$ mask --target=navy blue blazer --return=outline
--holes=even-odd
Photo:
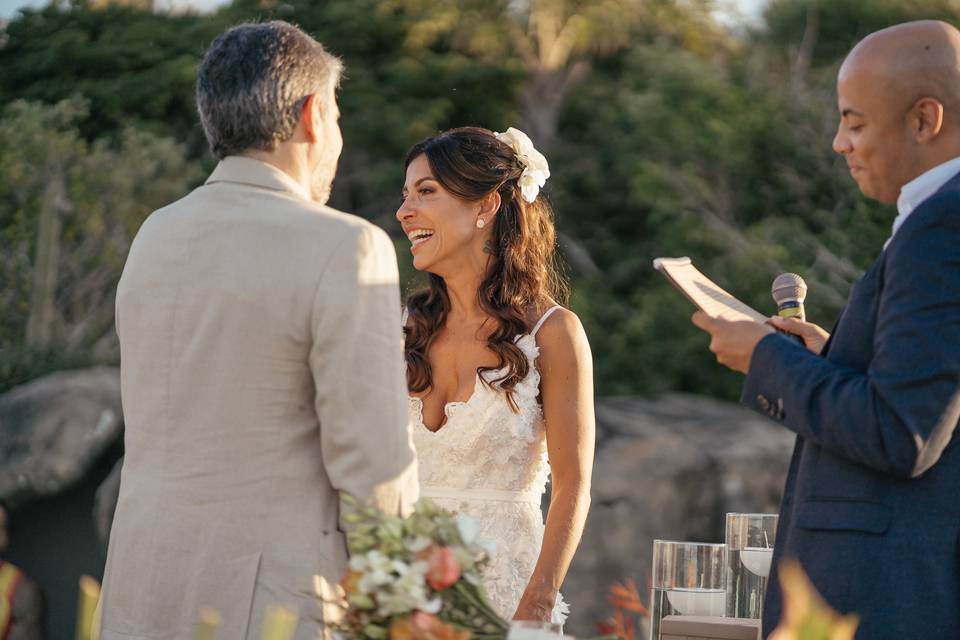
[[[778,624],[783,604],[775,567],[786,557],[796,557],[826,600],[840,612],[857,612],[861,618],[857,639],[884,640],[960,638],[960,438],[953,437],[960,418],[960,174],[920,205],[906,220],[880,256],[855,286],[822,354],[816,355],[781,334],[767,335],[756,347],[740,401],[798,433],[785,487],[763,620],[764,638]]]

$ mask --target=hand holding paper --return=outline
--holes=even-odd
[[[774,332],[773,328],[766,324],[751,320],[727,320],[722,318],[713,318],[703,311],[697,311],[692,318],[693,323],[698,327],[711,335],[710,351],[714,353],[719,363],[733,370],[747,374],[755,346],[768,334]]]

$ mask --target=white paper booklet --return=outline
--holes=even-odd
[[[676,258],[661,257],[654,260],[653,267],[659,271],[697,307],[711,317],[727,320],[751,320],[762,323],[767,321],[767,317],[737,299],[708,278],[694,266],[688,257]]]

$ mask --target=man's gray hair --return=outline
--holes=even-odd
[[[197,105],[203,127],[212,152],[220,159],[252,149],[271,151],[281,142],[291,139],[308,95],[319,94],[323,99],[338,86],[343,67],[342,62],[325,50],[321,44],[295,26],[280,20],[263,23],[249,23],[233,27],[218,37],[211,45],[199,67],[196,94]]]

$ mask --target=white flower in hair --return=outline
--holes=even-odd
[[[496,138],[512,148],[524,169],[519,180],[523,199],[530,203],[534,202],[540,190],[550,176],[548,163],[544,155],[535,149],[531,140],[526,134],[515,128],[511,127],[504,133],[495,133]]]

